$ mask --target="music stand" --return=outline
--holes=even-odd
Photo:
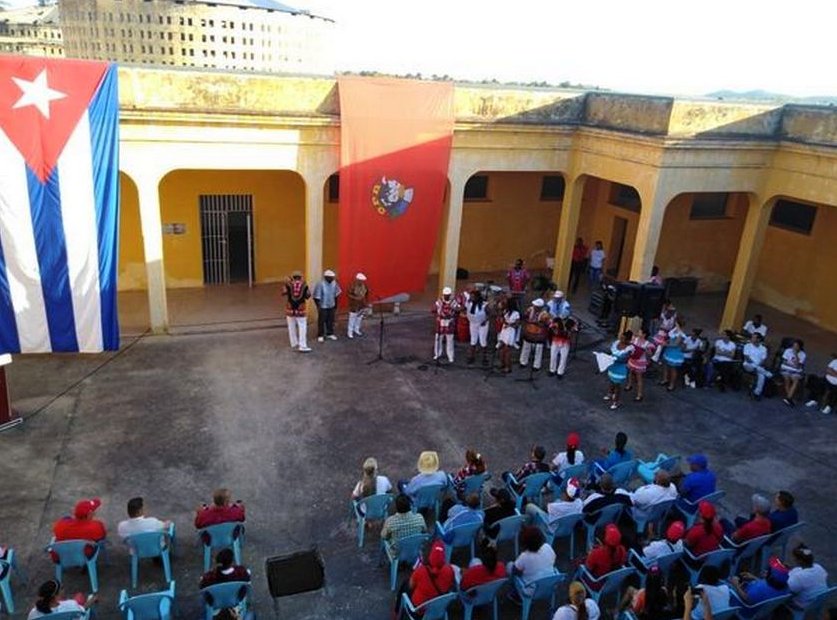
[[[528,382],[534,390],[539,388],[536,382],[537,378],[535,377],[534,362],[534,351],[533,353],[533,359],[528,366],[529,370],[528,377],[524,378],[516,378],[515,381],[518,382]]]
[[[381,361],[385,361],[383,355],[383,349],[385,325],[385,321],[384,304],[396,304],[405,303],[410,300],[410,294],[402,293],[382,299],[378,299],[372,302],[373,310],[377,304],[379,315],[379,326],[378,353],[377,357],[367,362],[367,366]]]

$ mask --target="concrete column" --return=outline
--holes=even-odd
[[[642,201],[632,261],[628,279],[640,282],[648,280],[654,263],[666,208],[673,195],[658,184],[650,191],[640,193]]]
[[[736,329],[742,325],[752,286],[758,266],[761,251],[774,200],[763,203],[756,195],[748,195],[749,205],[729,290],[721,321],[720,329]]]
[[[163,175],[148,174],[132,176],[137,186],[143,243],[147,277],[150,326],[154,333],[165,333],[169,324],[167,306],[161,214],[159,196],[159,182]]]
[[[578,177],[568,177],[565,184],[565,190],[562,203],[555,253],[555,266],[553,274],[553,280],[562,291],[568,289],[572,258],[572,252],[576,237],[581,208],[584,185],[586,177],[582,175]]]
[[[323,270],[324,191],[324,185],[327,177],[317,174],[305,174],[304,178],[306,187],[305,192],[305,264],[304,269],[306,278],[309,283],[313,283],[319,280]]]
[[[464,190],[468,177],[455,176],[451,178],[449,204],[447,219],[443,224],[445,228],[444,242],[441,251],[439,281],[439,291],[446,286],[455,287],[463,208],[464,196]]]

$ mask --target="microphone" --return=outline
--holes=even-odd
[[[393,303],[397,304],[409,302],[411,296],[407,293],[400,293],[386,298],[373,301],[372,304],[386,304]]]

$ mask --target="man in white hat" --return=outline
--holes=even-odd
[[[444,342],[448,361],[454,363],[454,340],[455,320],[459,307],[453,296],[453,290],[449,287],[444,287],[442,293],[442,297],[436,300],[432,309],[436,319],[434,353],[434,360],[438,360],[441,356]]]
[[[563,320],[569,318],[571,314],[571,308],[570,304],[566,299],[564,292],[559,290],[555,290],[553,297],[547,305],[547,309],[553,319],[558,318]]]
[[[547,504],[547,511],[542,510],[535,502],[531,502],[526,505],[525,514],[530,525],[536,525],[536,520],[539,516],[553,532],[557,520],[564,516],[583,513],[583,502],[580,496],[581,484],[577,478],[570,478],[563,487],[559,497]]]
[[[360,272],[357,273],[353,282],[347,292],[349,300],[349,310],[347,332],[348,338],[351,339],[356,335],[361,336],[363,335],[360,329],[363,316],[365,309],[368,305],[368,300],[369,292],[367,284],[367,276]]]
[[[527,367],[533,347],[534,353],[533,370],[540,370],[542,363],[544,345],[548,339],[549,313],[544,309],[545,304],[543,299],[535,298],[524,314],[523,320],[524,324],[523,343],[519,362],[521,367]]]
[[[291,276],[285,283],[282,294],[286,298],[286,318],[290,343],[291,348],[303,352],[312,351],[307,345],[307,326],[306,309],[307,301],[311,296],[308,286],[303,277],[302,271],[294,271]]]
[[[323,275],[323,279],[315,285],[313,297],[318,310],[318,342],[324,342],[325,338],[332,340],[337,340],[337,336],[334,333],[334,324],[337,302],[337,300],[342,291],[335,278],[335,272],[330,269],[326,269]]]

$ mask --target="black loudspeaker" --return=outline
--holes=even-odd
[[[268,582],[269,591],[273,599],[277,598],[320,589],[324,584],[325,573],[323,560],[317,548],[313,547],[312,549],[274,557],[267,558],[265,562],[265,570]]]
[[[651,284],[644,284],[642,287],[639,308],[639,315],[646,321],[656,318],[660,315],[665,297],[665,287]]]
[[[620,315],[633,316],[639,314],[642,288],[641,284],[634,282],[618,282],[616,285],[616,296],[614,306],[615,312]]]

